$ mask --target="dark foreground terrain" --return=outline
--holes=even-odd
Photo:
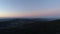
[[[58,19],[59,20],[47,21],[42,21],[38,19],[14,19],[12,20],[0,22],[0,34],[59,34],[60,32],[60,20]]]

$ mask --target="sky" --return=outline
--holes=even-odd
[[[27,18],[60,18],[60,0],[0,0],[0,17],[3,17],[7,18],[5,17],[12,18],[22,18],[20,17]]]

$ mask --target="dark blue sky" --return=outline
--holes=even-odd
[[[59,18],[60,16],[60,0],[0,0],[0,17],[40,17],[51,18],[55,17],[53,18]]]

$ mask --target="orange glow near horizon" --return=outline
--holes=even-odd
[[[6,13],[7,14],[3,13],[0,13],[0,17],[32,17],[41,16],[39,17],[46,16],[51,16],[55,15],[60,14],[59,12],[60,10],[48,10],[44,9],[46,10],[38,10],[33,12],[23,13],[12,13],[14,14],[10,13],[12,14],[8,13],[10,14]]]

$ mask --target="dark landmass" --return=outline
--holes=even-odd
[[[4,21],[0,22],[0,33],[3,34],[59,34],[60,32],[60,19],[50,21],[46,20],[42,19],[44,20],[40,19],[11,19],[13,20]]]

